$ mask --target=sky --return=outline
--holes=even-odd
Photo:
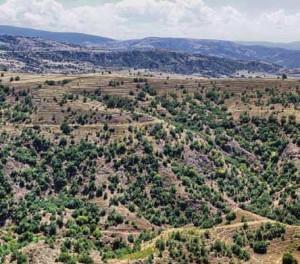
[[[286,0],[282,1],[270,0],[0,0],[0,24],[27,27],[55,31],[79,32],[104,36],[119,39],[141,38],[150,36],[167,37],[185,37],[203,39],[215,39],[247,41],[266,41],[281,42],[300,41],[300,0]]]

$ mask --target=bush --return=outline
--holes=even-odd
[[[285,252],[287,253],[284,253],[282,260],[282,264],[297,264],[298,262],[293,256],[290,252]]]
[[[265,241],[257,241],[253,243],[253,248],[254,252],[259,254],[263,254],[267,253],[267,251],[268,243]]]
[[[84,254],[84,255],[79,256],[78,261],[80,263],[88,264],[92,264],[94,263],[93,259],[89,256]]]
[[[28,262],[28,258],[20,252],[16,252],[12,254],[12,260],[16,260],[16,263],[19,264],[27,264]]]
[[[108,221],[109,221],[111,225],[118,225],[123,223],[124,221],[124,220],[123,216],[115,211],[113,211],[108,217]]]
[[[70,255],[66,252],[61,252],[61,253],[57,260],[59,262],[71,264],[76,263],[76,260]]]
[[[230,213],[226,215],[226,220],[228,221],[232,221],[236,219],[236,214],[234,212],[230,212]]]
[[[64,134],[70,134],[71,130],[71,129],[67,122],[65,121],[61,124],[60,128]]]
[[[56,82],[53,80],[46,80],[45,83],[47,85],[52,86],[56,85]]]
[[[14,157],[17,161],[31,165],[35,165],[36,163],[37,157],[35,153],[30,149],[24,148],[18,148],[15,153],[14,156]]]
[[[158,250],[160,251],[164,251],[165,249],[165,244],[163,240],[162,239],[158,239],[160,240],[157,240],[155,245]]]

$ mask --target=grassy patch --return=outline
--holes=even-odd
[[[133,260],[144,259],[148,257],[155,252],[155,249],[153,247],[149,247],[145,249],[140,251],[125,255],[120,258],[123,260]]]

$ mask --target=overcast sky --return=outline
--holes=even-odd
[[[182,37],[234,40],[263,41],[300,41],[300,0],[188,0],[0,0],[0,24],[12,25],[57,31],[69,31],[95,34],[120,39],[139,38],[149,36]]]

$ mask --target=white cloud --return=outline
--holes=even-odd
[[[113,3],[104,3],[93,6],[66,7],[56,0],[8,0],[0,6],[0,24],[6,24],[60,31],[72,31],[96,34],[122,39],[136,38],[147,36],[164,36],[244,40],[263,40],[284,41],[295,40],[300,34],[300,12],[292,14],[284,10],[271,11],[259,13],[255,16],[246,14],[231,6],[210,7],[202,0],[123,0]]]

